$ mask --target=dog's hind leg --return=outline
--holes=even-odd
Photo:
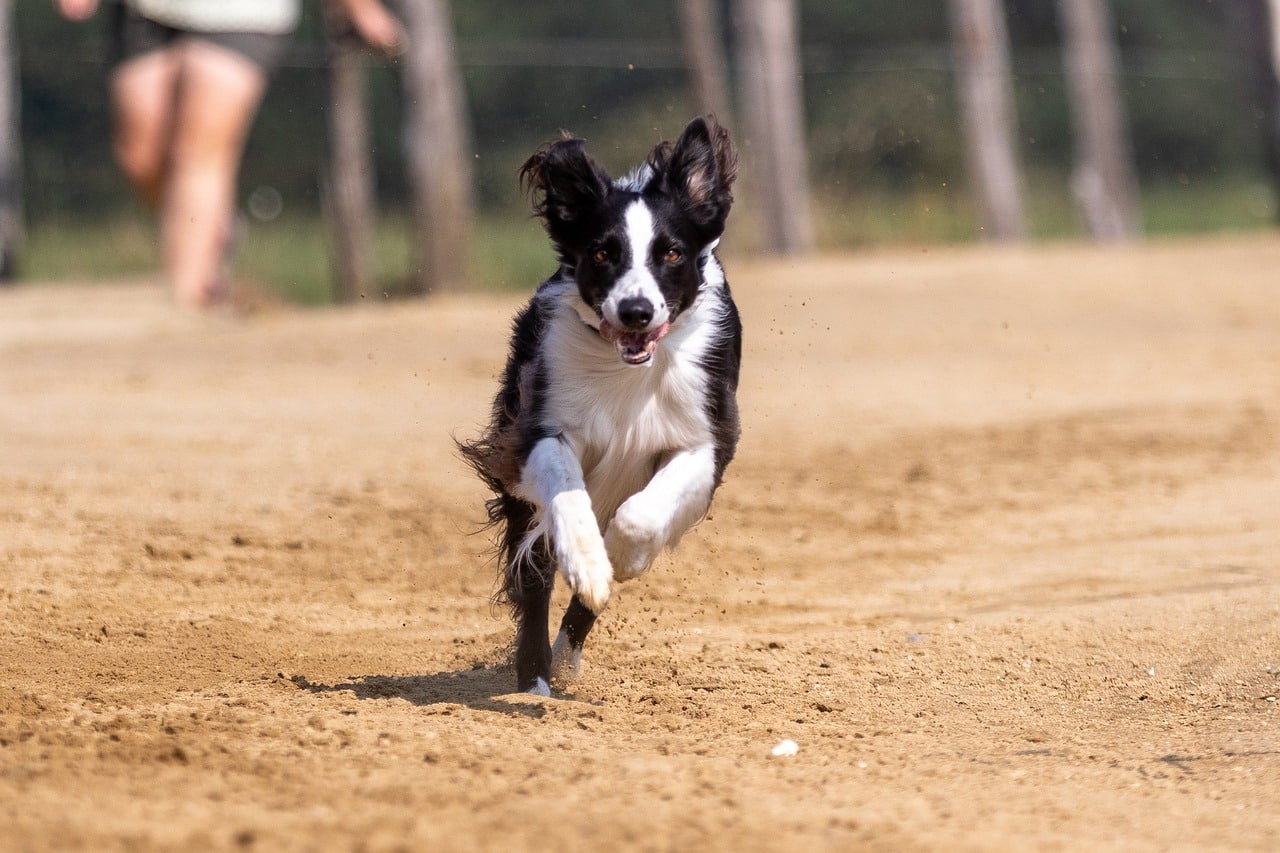
[[[597,614],[589,608],[575,595],[572,599],[563,617],[558,634],[552,649],[552,677],[558,681],[571,681],[577,677],[580,671],[582,650],[586,638],[597,618]]]
[[[549,552],[543,543],[539,541],[523,561],[508,568],[514,574],[510,579],[509,595],[517,627],[515,657],[518,690],[544,696],[550,696],[552,652],[548,641],[549,609],[555,574]]]
[[[518,690],[546,696],[550,694],[551,666],[551,649],[548,640],[549,606],[556,572],[546,539],[538,539],[528,550],[521,548],[521,542],[534,519],[534,509],[529,503],[504,495],[497,513],[504,520],[504,539],[501,551],[506,562],[503,580],[502,596],[510,605],[517,630],[515,652]]]

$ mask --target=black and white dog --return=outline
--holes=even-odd
[[[560,267],[515,319],[510,351],[487,431],[477,440],[458,444],[463,455],[496,495],[487,503],[490,522],[498,527],[503,599],[510,604],[517,627],[515,658],[519,690],[549,696],[552,680],[577,675],[584,639],[610,598],[610,583],[637,577],[705,515],[736,448],[740,430],[736,398],[741,352],[741,324],[721,267],[714,253],[731,206],[737,156],[727,132],[710,119],[692,120],[675,143],[660,143],[631,175],[615,181],[586,153],[584,140],[565,137],[541,147],[522,167],[521,176],[559,256]],[[548,612],[556,567],[574,592],[553,648],[549,642]]]

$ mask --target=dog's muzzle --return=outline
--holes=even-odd
[[[670,322],[665,322],[653,329],[637,331],[633,331],[616,327],[606,319],[602,319],[600,325],[600,335],[616,346],[622,361],[629,365],[637,366],[646,364],[651,360],[660,340],[666,336],[670,329]]]

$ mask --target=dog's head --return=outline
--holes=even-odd
[[[732,201],[731,187],[736,175],[736,154],[728,134],[712,119],[693,119],[676,142],[656,145],[643,166],[616,182],[586,153],[584,140],[566,136],[543,147],[524,164],[520,174],[531,195],[534,211],[543,221],[563,263],[573,271],[582,301],[594,312],[602,336],[616,344],[622,361],[636,366],[649,363],[661,339],[698,296],[706,255],[722,234]]]

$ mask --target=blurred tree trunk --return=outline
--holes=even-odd
[[[1225,6],[1235,35],[1246,48],[1248,83],[1252,91],[1251,105],[1253,112],[1252,120],[1258,124],[1262,139],[1266,167],[1271,178],[1276,218],[1280,222],[1280,0],[1235,0]]]
[[[1277,214],[1280,218],[1280,0],[1269,0],[1267,7],[1269,28],[1268,35],[1269,73],[1267,77],[1268,110],[1267,143],[1271,169],[1276,190]]]
[[[971,187],[979,202],[985,238],[993,240],[1014,241],[1025,239],[1026,229],[1020,174],[1016,153],[1016,119],[1009,62],[1008,36],[1000,0],[949,0],[949,6],[961,111]]]
[[[13,0],[0,0],[0,283],[11,281],[15,275],[23,240],[23,226],[21,184],[21,158],[20,105],[17,75],[17,49],[13,29]]]
[[[684,51],[687,63],[693,74],[695,92],[698,108],[703,114],[715,114],[722,125],[732,128],[733,122],[729,89],[727,63],[723,46],[719,15],[716,0],[676,0],[681,19]]]
[[[1275,198],[1277,220],[1280,221],[1280,0],[1269,0],[1261,11],[1266,25],[1263,29],[1263,55],[1266,61],[1261,71],[1263,112],[1265,122],[1264,143],[1273,184],[1273,194]]]
[[[769,252],[800,253],[811,250],[813,242],[804,129],[804,117],[795,0],[735,0],[736,22],[740,35],[741,104],[746,125],[744,148],[760,200],[757,209],[762,228],[762,248]]]
[[[405,136],[407,169],[414,201],[413,243],[417,252],[412,290],[420,295],[465,287],[469,246],[474,223],[474,205],[470,139],[463,87],[459,72],[447,0],[406,0],[400,7],[408,33],[409,45],[403,60],[406,103]]]
[[[1142,234],[1138,184],[1134,172],[1126,116],[1119,89],[1119,61],[1105,0],[1063,0],[1060,4],[1063,28],[1063,47],[1075,145],[1075,164],[1071,180],[1071,187],[1089,231],[1095,240],[1110,242],[1127,241]]]
[[[350,35],[350,23],[334,4],[325,4],[330,86],[329,124],[330,156],[324,183],[323,201],[334,258],[334,296],[337,301],[348,302],[361,298],[374,286],[373,248],[376,214],[376,198],[365,91],[366,77],[362,45]]]

